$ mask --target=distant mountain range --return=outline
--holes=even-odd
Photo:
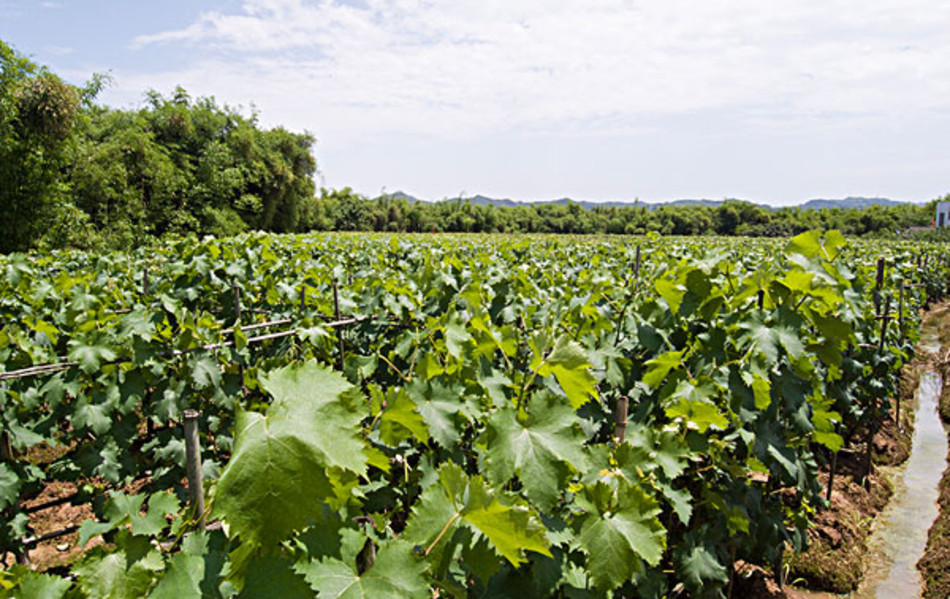
[[[818,210],[832,208],[866,208],[874,205],[891,206],[910,203],[881,198],[848,197],[843,199],[812,199],[794,206],[773,206],[732,198],[721,200],[699,199],[680,199],[667,202],[613,201],[599,202],[574,200],[569,198],[532,202],[517,201],[505,198],[499,199],[477,195],[471,197],[442,199],[437,201],[446,202],[462,200],[470,202],[474,205],[483,205],[499,207],[512,207],[532,205],[576,203],[586,210],[591,210],[597,207],[624,207],[641,206],[651,210],[666,206],[699,206],[716,207],[726,202],[737,201],[755,204],[757,206],[771,210],[796,207],[807,210]],[[430,202],[399,191],[388,195],[388,197],[405,199],[410,202]]]

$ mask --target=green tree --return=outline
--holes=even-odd
[[[6,252],[28,249],[36,244],[58,214],[70,213],[62,171],[67,162],[68,152],[81,99],[79,91],[17,53],[13,48],[0,41],[0,182],[0,251]]]

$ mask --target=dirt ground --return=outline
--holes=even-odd
[[[38,536],[72,526],[77,526],[86,520],[94,518],[92,507],[88,504],[76,505],[66,504],[40,510],[29,514],[34,535]],[[83,548],[78,545],[78,532],[73,532],[64,536],[39,543],[30,549],[29,556],[31,566],[40,570],[47,570],[73,561],[83,553]],[[70,496],[77,492],[76,484],[56,481],[46,486],[39,496],[23,505],[28,509],[58,499]],[[101,543],[101,539],[93,539],[88,546],[90,547]]]

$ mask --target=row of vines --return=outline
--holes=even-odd
[[[98,516],[79,527],[80,542],[106,539],[62,572],[38,573],[21,564],[0,572],[0,596],[143,597],[717,597],[727,593],[736,560],[772,567],[786,548],[803,549],[812,516],[826,501],[817,474],[845,445],[858,449],[889,411],[903,365],[912,355],[922,305],[945,294],[950,273],[944,246],[851,243],[832,232],[803,234],[789,241],[385,236],[244,236],[230,239],[172,242],[157,250],[101,255],[70,252],[0,258],[0,543],[10,556],[26,556],[23,544],[33,533],[24,504],[52,481],[71,481]],[[187,506],[184,411],[197,411],[207,510],[199,515]]]

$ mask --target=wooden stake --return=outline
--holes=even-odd
[[[785,575],[783,563],[784,553],[784,543],[779,546],[777,555],[773,566],[775,581],[780,589],[784,588],[785,580]]]
[[[865,460],[866,469],[865,486],[868,490],[870,487],[870,477],[873,465],[872,460],[873,440],[877,427],[877,417],[876,413],[878,408],[877,397],[873,396],[871,401],[870,418],[868,424],[868,430]],[[881,321],[881,329],[878,350],[878,354],[883,353],[888,322],[890,318],[889,314],[891,298],[887,296]]]
[[[837,458],[838,452],[833,452],[831,458],[830,469],[827,488],[826,493],[826,500],[830,503],[832,495],[834,480],[836,472]]]
[[[884,258],[879,258],[877,262],[877,270],[876,274],[874,296],[875,312],[876,316],[880,316],[881,300],[881,290],[883,286],[884,272]]]
[[[617,399],[615,417],[615,434],[618,444],[624,443],[627,424],[629,401],[628,396],[621,396]]]
[[[899,329],[900,341],[903,342],[904,328],[904,318],[903,314],[904,310],[904,304],[905,284],[902,280],[899,290],[898,315],[898,323]]]
[[[240,326],[242,319],[241,292],[239,286],[235,282],[232,287],[233,289],[235,309],[236,319],[236,327]]]
[[[5,430],[0,436],[0,460],[7,462],[11,462],[15,461],[15,456],[13,451],[9,433]]]
[[[142,291],[143,296],[147,296],[149,293],[149,273],[147,265],[143,268]]]
[[[634,271],[634,292],[636,292],[638,287],[640,273],[641,267],[641,245],[638,244],[636,250],[635,264]]]
[[[192,516],[197,519],[199,529],[204,530],[206,525],[204,513],[205,509],[204,503],[203,484],[201,468],[201,453],[199,440],[198,421],[201,412],[194,410],[184,410],[184,427],[186,458],[186,469],[188,482],[189,504]]]
[[[344,351],[345,351],[343,335],[344,330],[342,327],[338,333],[339,354],[338,361],[338,369],[341,373],[344,368]],[[332,286],[333,294],[335,317],[336,321],[341,321],[341,315],[338,286],[335,279]]]

